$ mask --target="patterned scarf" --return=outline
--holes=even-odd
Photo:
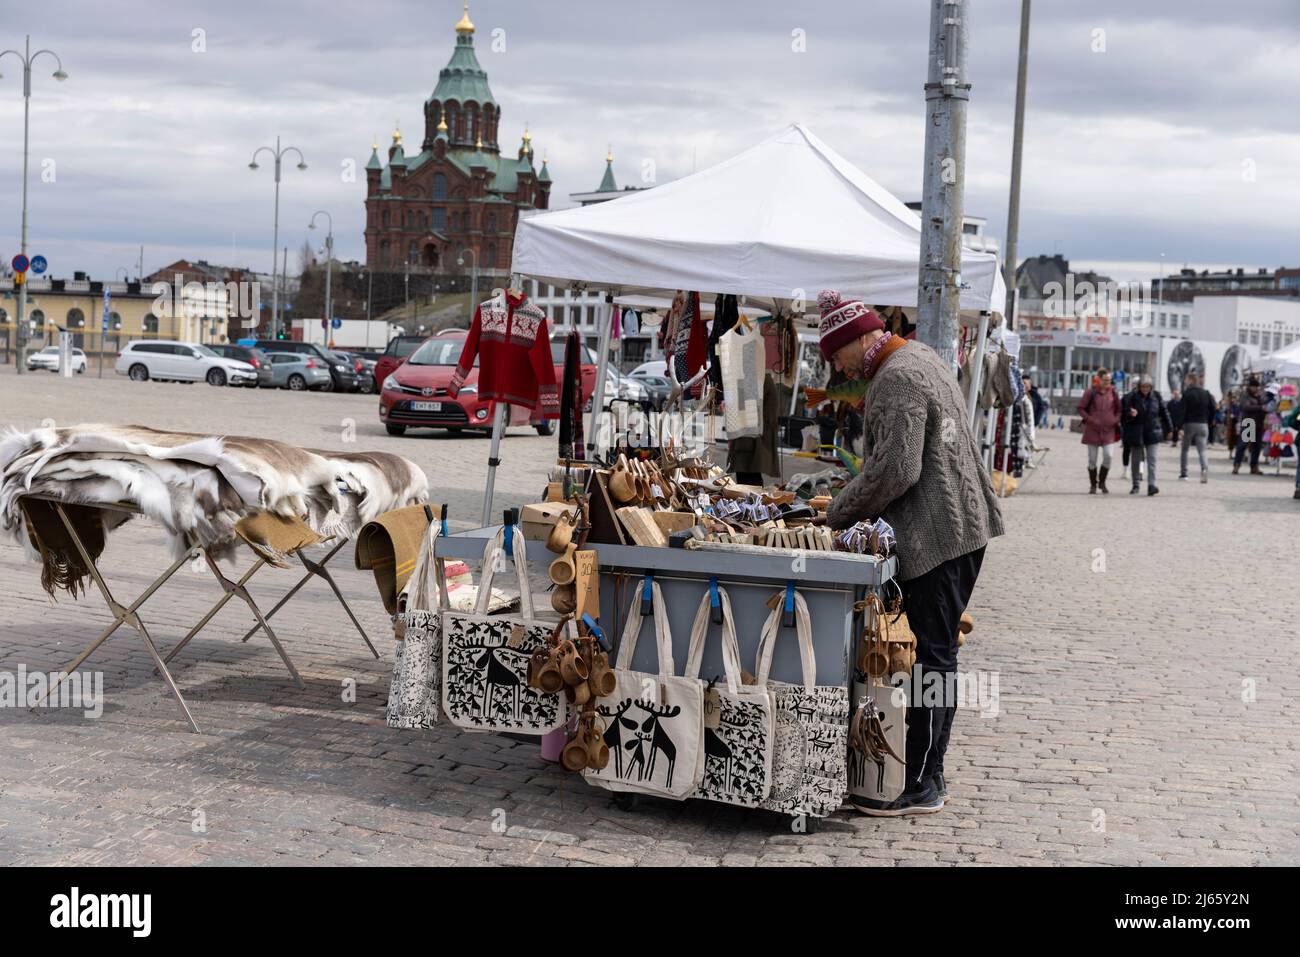
[[[880,338],[870,346],[864,356],[862,369],[864,379],[869,381],[876,374],[887,359],[898,349],[906,345],[906,340],[895,334],[889,334]]]

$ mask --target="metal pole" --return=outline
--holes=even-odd
[[[372,265],[368,270],[367,318],[366,329],[366,348],[368,352],[370,348],[369,343],[370,337],[372,314],[373,282],[374,267]]]
[[[61,82],[67,78],[58,55],[47,49],[38,50],[34,55],[30,49],[30,35],[26,35],[23,53],[13,49],[0,52],[0,59],[7,55],[14,55],[23,63],[23,90],[24,104],[22,198],[20,253],[25,257],[28,251],[28,183],[29,161],[29,128],[32,62],[42,54],[48,54],[55,59],[57,67],[52,77]],[[27,343],[26,315],[27,311],[27,278],[24,274],[18,290],[17,313],[15,319],[15,344],[16,374],[25,374]]]
[[[279,203],[281,174],[281,161],[280,138],[277,135],[274,168],[275,195],[274,202],[273,253],[273,290],[272,339],[278,338],[279,330],[279,279],[277,267],[279,261],[278,226]]]
[[[609,338],[613,312],[613,292],[609,291],[605,297],[605,314],[599,328],[598,340],[597,373],[592,399],[592,406],[586,432],[586,457],[588,461],[594,461],[596,426],[603,412],[603,403],[608,365]]]
[[[964,197],[966,119],[970,85],[965,79],[967,31],[964,0],[932,0],[928,81],[924,86],[926,101],[925,172],[922,204],[918,310],[918,338],[936,351],[945,363],[955,370],[960,301],[963,203]]]
[[[968,375],[970,391],[967,400],[968,416],[970,425],[973,429],[976,418],[979,393],[982,379],[985,350],[990,317],[987,312],[982,311],[980,315],[976,346],[974,353],[968,365]]]
[[[1007,225],[1007,236],[1004,260],[1004,273],[1007,295],[1004,316],[1008,329],[1014,329],[1016,275],[1018,254],[1018,234],[1025,97],[1026,90],[1031,0],[1022,0],[1014,124],[1010,192]]]
[[[487,478],[485,486],[485,495],[480,527],[486,527],[489,523],[494,493],[496,469],[500,463],[499,454],[500,443],[505,427],[508,404],[497,401],[494,405],[494,416]]]

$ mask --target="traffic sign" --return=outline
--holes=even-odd
[[[45,257],[41,255],[36,255],[31,258],[30,269],[36,274],[43,274],[49,266]]]
[[[325,319],[323,317],[320,321],[321,326],[323,329],[328,328],[328,321]]]
[[[16,273],[23,273],[28,270],[30,263],[27,257],[22,254],[16,254],[11,261],[11,266]]]
[[[337,329],[341,328],[342,324],[342,319],[335,317],[331,321],[332,328]]]

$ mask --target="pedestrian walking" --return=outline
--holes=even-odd
[[[1203,485],[1208,479],[1207,449],[1211,428],[1218,412],[1217,405],[1212,395],[1202,386],[1202,378],[1194,372],[1186,377],[1185,390],[1182,397],[1183,427],[1180,449],[1180,480],[1188,480],[1188,466],[1189,448],[1194,444],[1197,449],[1200,467],[1200,480]]]
[[[1157,447],[1172,427],[1167,408],[1160,393],[1154,389],[1151,375],[1140,376],[1138,388],[1126,396],[1122,404],[1122,434],[1124,446],[1129,450],[1132,478],[1131,495],[1140,492],[1141,464],[1145,459],[1148,496],[1159,494],[1157,483]]]
[[[1080,402],[1077,410],[1084,423],[1082,443],[1088,446],[1088,470],[1090,485],[1089,494],[1094,494],[1100,489],[1103,494],[1108,494],[1106,482],[1112,459],[1112,444],[1120,439],[1121,401],[1112,384],[1110,373],[1105,369],[1101,369],[1097,377],[1097,385],[1086,392]]]
[[[1170,442],[1171,446],[1177,447],[1182,433],[1184,418],[1184,410],[1183,393],[1173,389],[1168,407],[1172,428],[1170,436]]]
[[[1238,436],[1232,472],[1237,475],[1248,449],[1250,456],[1250,474],[1255,475],[1265,474],[1259,467],[1259,461],[1269,398],[1262,388],[1259,378],[1252,376],[1248,381],[1246,390],[1240,399],[1240,410],[1238,420]]]

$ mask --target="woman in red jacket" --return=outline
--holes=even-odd
[[[1108,494],[1106,481],[1112,458],[1111,445],[1119,439],[1119,427],[1121,407],[1119,398],[1112,385],[1112,380],[1108,370],[1103,369],[1098,372],[1098,385],[1086,392],[1079,403],[1078,412],[1084,422],[1083,443],[1088,446],[1088,470],[1090,481],[1090,494],[1095,494],[1099,487],[1103,494]],[[1100,470],[1097,461],[1099,451],[1101,456]]]

